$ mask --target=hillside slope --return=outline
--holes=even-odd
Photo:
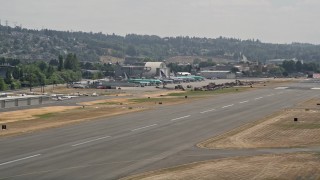
[[[21,29],[19,26],[14,28],[0,25],[0,57],[11,58],[15,58],[25,60],[47,60],[56,59],[59,54],[76,53],[80,61],[98,61],[103,57],[113,57],[122,59],[126,56],[136,56],[153,60],[161,60],[168,59],[172,57],[181,56],[230,59],[231,60],[238,60],[243,53],[249,60],[265,62],[265,60],[282,58],[289,59],[295,58],[306,61],[320,61],[320,45],[296,43],[290,44],[277,44],[263,43],[258,40],[243,40],[232,38],[225,38],[221,37],[214,39],[210,38],[184,37],[166,37],[162,38],[157,36],[141,35],[129,34],[123,37],[114,34],[110,35],[99,33],[75,32],[50,30],[46,29],[41,30]]]

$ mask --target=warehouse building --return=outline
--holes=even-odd
[[[201,70],[200,75],[208,79],[216,79],[214,78],[223,79],[235,79],[236,75],[235,74],[230,72],[231,71],[202,71]]]
[[[35,105],[39,105],[44,104],[50,102],[50,98],[49,96],[41,95],[27,95],[25,96],[19,96],[5,97],[1,97],[0,100],[0,109],[16,107],[26,106]]]

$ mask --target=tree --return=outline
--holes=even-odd
[[[13,66],[18,66],[16,65],[20,64],[20,60],[18,59],[10,59],[8,60],[7,60],[10,65]]]
[[[291,73],[295,72],[296,68],[296,63],[292,60],[288,61],[284,61],[282,64],[283,69],[284,68],[287,73]]]
[[[212,60],[208,59],[207,61],[203,61],[199,63],[199,66],[200,68],[205,67],[215,66],[217,64],[211,61],[213,60],[211,59]]]
[[[311,71],[315,72],[319,71],[319,64],[317,64],[313,62],[311,63],[304,63],[303,65],[303,69],[306,71]]]
[[[52,75],[54,73],[55,69],[52,65],[48,65],[50,66],[47,68],[47,73],[46,73],[48,77]]]
[[[288,77],[289,73],[288,75],[288,72],[284,72],[281,74],[285,77]]]
[[[134,46],[133,45],[129,45],[126,51],[126,55],[127,54],[131,56],[136,56],[137,54],[137,52]]]
[[[23,69],[24,75],[23,80],[27,82],[29,84],[30,90],[31,91],[33,86],[41,85],[45,85],[47,80],[45,75],[44,73],[46,72],[42,72],[38,66],[37,67],[37,63],[32,63],[34,64],[25,65],[21,67]]]
[[[75,71],[79,70],[79,62],[75,54],[69,53],[66,58],[66,59],[64,63],[64,68],[67,69]]]
[[[49,65],[54,66],[59,66],[59,61],[58,61],[55,59],[51,59],[49,63]],[[59,57],[61,56],[60,54]],[[62,63],[63,65],[63,62]]]
[[[6,59],[3,57],[1,57],[0,60],[0,65],[5,64],[6,63]]]
[[[50,76],[49,83],[53,84],[57,84],[64,83],[64,79],[60,76],[58,72],[55,72]]]
[[[87,61],[84,65],[83,69],[90,70],[94,70],[94,67],[92,63],[88,62]]]
[[[17,80],[14,80],[10,85],[10,86],[12,90],[21,88],[21,82]]]
[[[296,71],[301,72],[302,70],[302,62],[301,61],[297,61],[296,64],[295,69],[296,67]]]
[[[3,78],[1,76],[0,79],[0,91],[2,91],[7,90],[7,86]]]
[[[6,84],[11,84],[13,79],[12,72],[12,71],[8,69],[6,73],[6,76],[5,80]]]
[[[47,70],[48,66],[48,64],[46,62],[42,61],[41,60],[38,64],[38,66],[42,72],[45,72]]]
[[[93,74],[93,79],[102,79],[104,75],[103,74],[100,70],[99,72]]]
[[[201,59],[197,58],[196,57],[193,61],[193,64],[200,64],[202,62]]]
[[[59,55],[58,60],[59,58],[58,67],[58,71],[62,71],[63,68],[64,70],[64,65],[63,56],[61,55]]]
[[[274,67],[269,69],[269,74],[275,76],[281,76],[284,71],[285,70],[281,67]]]
[[[13,70],[12,75],[14,79],[20,79],[23,75],[23,74],[20,67],[15,67]]]

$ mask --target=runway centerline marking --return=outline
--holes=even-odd
[[[246,101],[238,102],[241,104],[250,102],[247,100]]]
[[[186,118],[190,117],[192,115],[189,115],[185,116],[173,119],[170,121],[174,121]]]
[[[42,154],[38,154],[34,155],[22,158],[10,161],[6,162],[0,164],[0,166],[12,163],[24,160],[36,157],[41,155]]]
[[[154,124],[150,125],[138,128],[132,130],[130,131],[135,131],[143,129],[154,126],[158,125],[157,124]]]
[[[92,142],[97,141],[103,139],[109,138],[112,136],[106,136],[98,138],[83,142],[72,145],[73,147],[81,145]]]
[[[254,99],[257,100],[264,98],[262,97],[259,97],[257,98]]]
[[[234,104],[229,104],[231,105],[227,105],[222,107],[223,109],[226,108],[234,106]]]
[[[271,94],[267,95],[267,97],[275,96],[273,95],[275,94]]]
[[[209,112],[215,111],[215,109],[209,109],[211,110],[207,110],[199,113],[203,114]]]

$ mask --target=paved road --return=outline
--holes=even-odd
[[[160,107],[154,110],[125,115],[88,122],[21,136],[0,139],[0,179],[116,179],[131,174],[201,160],[232,156],[260,154],[318,150],[319,149],[274,149],[213,151],[195,148],[195,144],[210,137],[217,135],[249,122],[262,118],[275,111],[293,106],[295,103],[315,97],[319,97],[320,90],[311,88],[320,87],[318,83],[309,82],[294,84],[287,87],[263,89],[221,96],[182,105]]]

